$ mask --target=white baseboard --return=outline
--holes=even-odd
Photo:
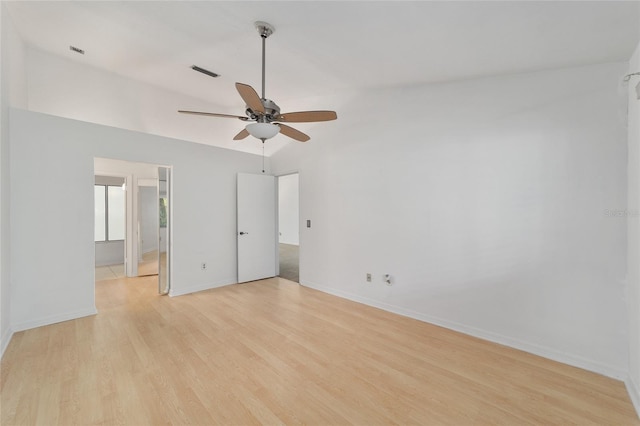
[[[7,327],[7,328],[3,334],[0,338],[0,359],[1,359],[12,338],[13,334],[13,329],[12,331],[11,327]]]
[[[97,314],[97,308],[93,307],[77,311],[43,317],[18,323],[12,325],[13,331],[16,332],[53,324],[66,321],[80,318]]]
[[[169,293],[169,296],[172,297],[180,296],[197,292],[211,289],[225,286],[238,283],[234,277],[233,279],[222,280],[214,283],[207,283],[188,287],[184,288],[180,288],[176,290],[172,288]]]
[[[559,362],[590,371],[619,380],[624,381],[628,376],[628,372],[617,367],[597,362],[575,355],[563,352],[533,343],[523,341],[466,325],[435,317],[400,307],[321,285],[301,279],[302,285],[340,297],[387,311],[436,325],[449,329],[533,354]]]
[[[631,377],[627,377],[625,381],[626,388],[632,402],[634,406],[639,419],[640,419],[640,388],[639,384],[634,383]]]

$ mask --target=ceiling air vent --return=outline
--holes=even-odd
[[[80,54],[83,54],[84,56],[85,51],[77,47],[73,46],[69,46],[70,50]]]
[[[215,78],[221,76],[218,74],[203,68],[194,65],[190,68],[196,71]]]

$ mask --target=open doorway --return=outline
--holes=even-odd
[[[278,177],[278,196],[279,254],[279,276],[295,282],[299,282],[299,251],[300,247],[299,232],[300,223],[299,214],[299,173],[295,173]]]
[[[95,186],[95,238],[96,250],[95,265],[96,271],[95,278],[96,284],[111,280],[130,279],[137,277],[153,277],[160,294],[167,294],[170,287],[169,261],[170,257],[170,234],[169,230],[170,218],[170,167],[144,163],[137,163],[119,160],[96,158],[94,162]]]

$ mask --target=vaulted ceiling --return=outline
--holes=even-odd
[[[225,113],[242,114],[244,106],[233,85],[236,81],[251,84],[259,91],[261,44],[252,22],[259,20],[270,22],[277,29],[267,42],[267,97],[275,100],[284,110],[303,109],[315,97],[388,87],[407,86],[496,75],[628,60],[639,39],[640,3],[607,1],[408,2],[316,1],[279,2],[159,1],[47,1],[43,2],[7,2],[10,14],[21,36],[29,46],[82,63],[223,106]],[[214,79],[195,72],[189,68],[195,64],[219,73],[221,77]],[[69,44],[85,49],[84,56],[69,51]]]

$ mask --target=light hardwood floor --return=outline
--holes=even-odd
[[[113,264],[115,265],[101,266],[95,266],[95,282],[101,281],[117,279],[126,277],[124,264]],[[158,251],[153,251],[143,254],[143,259],[138,264],[138,276],[158,275]],[[166,263],[166,253],[162,253],[161,261]]]
[[[125,277],[124,264],[114,264],[116,265],[100,266],[95,266],[95,281],[99,281],[116,279]]]
[[[640,424],[621,382],[468,336],[321,293],[279,278],[216,289],[174,298],[155,296],[157,277],[102,281],[96,285],[99,315],[16,333],[2,361],[1,388],[1,425],[22,424],[217,424],[234,425],[257,424],[452,424],[457,425],[480,424]]]

